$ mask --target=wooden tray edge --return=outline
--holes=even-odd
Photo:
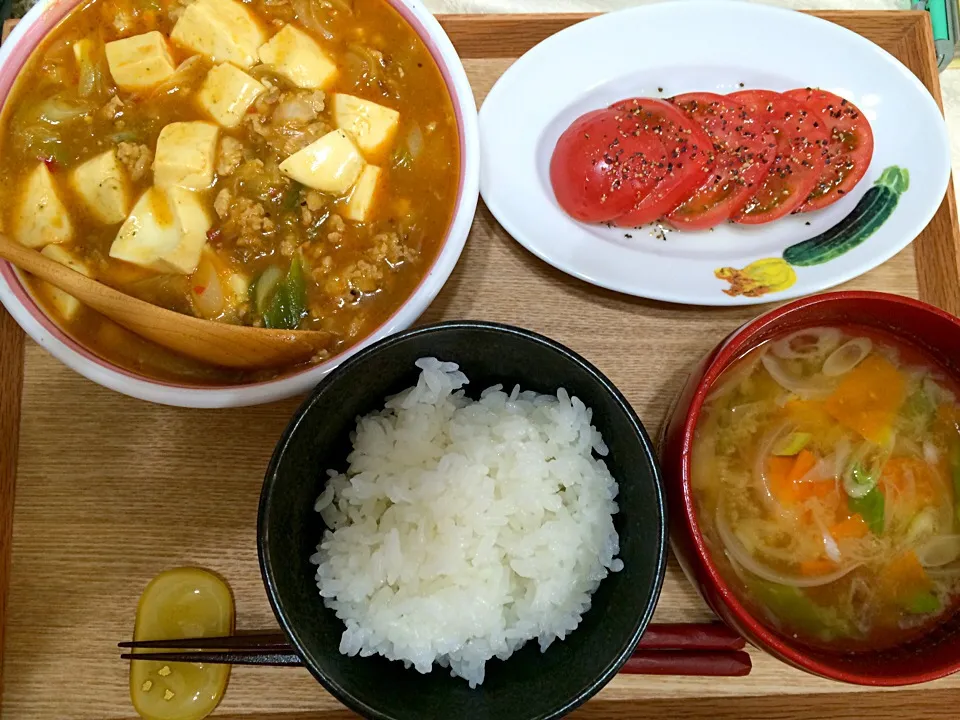
[[[13,534],[12,529],[18,452],[21,391],[22,387],[24,335],[21,329],[4,308],[0,307],[0,712],[3,704],[3,674],[5,627]]]
[[[0,712],[3,700],[4,631],[11,550],[23,366],[23,331],[0,306]],[[511,57],[517,54],[511,32],[524,24],[524,48],[530,45],[530,23],[545,27],[543,38],[595,14],[471,14],[441,15],[437,17],[464,58]],[[960,690],[901,690],[894,701],[884,692],[806,694],[789,697],[790,716],[797,719],[830,717],[848,712],[853,702],[859,716],[900,717],[891,706],[910,707],[913,719],[942,717],[944,702],[960,702]],[[578,718],[615,718],[662,713],[677,718],[709,717],[715,720],[780,715],[785,709],[783,698],[774,695],[766,697],[717,697],[681,700],[669,699],[646,701],[640,707],[631,702],[596,700],[579,711]],[[946,222],[939,230],[948,236],[949,244],[916,243],[920,297],[955,314],[960,313],[960,230],[952,181],[937,216],[947,212]],[[903,42],[923,49],[933,70],[930,92],[943,109],[930,25],[924,12],[903,11],[822,11],[808,13],[845,26],[844,20],[869,18],[884,23],[895,17],[905,22]],[[264,720],[302,720],[319,717],[316,713],[256,715]],[[323,713],[324,720],[338,720],[355,717],[346,710],[342,713]],[[6,39],[17,20],[4,22],[1,38]],[[474,29],[478,20],[489,26],[489,31],[479,36]],[[224,720],[249,720],[253,715],[225,715]],[[678,704],[684,707],[678,716]]]

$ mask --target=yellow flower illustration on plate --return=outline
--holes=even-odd
[[[715,274],[718,279],[727,280],[731,287],[722,291],[731,296],[737,296],[758,297],[768,293],[785,290],[794,285],[797,279],[796,272],[783,258],[765,258],[756,261],[741,269],[730,267],[725,267],[715,270]]]

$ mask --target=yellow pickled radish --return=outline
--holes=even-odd
[[[198,568],[177,568],[160,573],[148,584],[139,601],[134,634],[134,640],[155,640],[229,635],[233,632],[235,613],[232,594],[226,583],[214,573]],[[210,714],[218,705],[225,691],[230,671],[230,665],[131,660],[130,689],[132,703],[139,715],[147,720],[199,720]]]

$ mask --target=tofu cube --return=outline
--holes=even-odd
[[[262,84],[243,71],[228,63],[223,63],[212,68],[205,78],[196,96],[199,106],[216,122],[224,128],[234,128],[240,125],[246,112],[259,95],[267,89]]]
[[[207,239],[206,234],[211,225],[210,219],[199,197],[190,191],[175,187],[166,190],[151,186],[139,199],[127,219],[121,227],[110,249],[111,257],[163,273],[193,274]]]
[[[160,258],[171,272],[187,275],[195,272],[202,252],[207,242],[207,233],[212,224],[210,217],[201,199],[197,194],[181,188],[172,188],[167,191],[180,229],[180,242],[174,251]]]
[[[235,0],[197,0],[187,6],[175,25],[170,36],[174,43],[192,52],[204,55],[217,63],[229,62],[241,68],[249,68],[257,62],[257,49],[267,40],[267,35],[254,14],[242,3]]]
[[[353,186],[360,174],[365,163],[358,149],[344,131],[339,129],[330,132],[284,160],[279,167],[280,171],[289,177],[311,188],[337,195],[343,195]]]
[[[13,223],[13,234],[15,239],[29,248],[40,248],[49,244],[67,243],[73,239],[73,226],[66,208],[60,199],[53,177],[46,165],[41,161],[27,177],[14,214]]]
[[[105,224],[114,224],[122,222],[126,217],[130,208],[130,193],[128,180],[124,169],[117,159],[116,151],[111,149],[77,166],[69,175],[70,185],[90,213],[99,221]]]
[[[159,261],[163,256],[173,253],[179,245],[180,233],[173,209],[166,193],[157,187],[151,187],[144,192],[134,206],[129,216],[121,226],[109,252],[110,257],[162,272],[166,269]]]
[[[105,51],[110,72],[117,87],[124,91],[139,92],[153,87],[170,77],[176,69],[165,38],[159,31],[153,31],[146,33],[106,43]]]
[[[259,60],[269,66],[299,88],[324,90],[331,86],[337,77],[338,69],[332,57],[322,49],[316,41],[300,29],[288,24],[283,28],[259,49]]]
[[[368,157],[376,157],[388,151],[395,137],[399,124],[400,112],[371,101],[347,94],[335,93],[332,97],[332,111],[336,126],[349,133],[363,153]]]
[[[219,128],[214,124],[198,121],[170,123],[161,130],[157,142],[154,166],[154,182],[157,187],[166,188],[174,186],[196,191],[209,188],[213,183]]]
[[[381,168],[368,164],[363,169],[349,196],[348,200],[340,212],[345,219],[357,222],[367,222],[372,219],[375,206],[375,201],[382,174]]]
[[[81,307],[81,302],[71,295],[48,283],[41,283],[54,308],[64,320],[70,321],[75,318]],[[92,273],[88,265],[79,259],[70,251],[60,245],[47,245],[40,253],[46,257],[88,277],[92,277]]]

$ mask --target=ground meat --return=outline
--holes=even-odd
[[[358,299],[361,293],[372,293],[377,290],[384,277],[384,272],[378,265],[361,259],[355,264],[348,267],[344,274],[344,278],[347,282],[350,289],[351,298]]]
[[[254,111],[244,118],[251,133],[262,138],[266,145],[284,158],[296,152],[329,132],[333,128],[325,121],[318,118],[325,106],[325,94],[321,91],[300,90],[283,92],[271,85],[266,93],[261,94],[254,105]]]
[[[323,194],[316,190],[311,189],[306,192],[305,203],[306,201],[306,206],[310,211],[315,212],[326,206],[327,200]]]
[[[417,256],[417,252],[401,243],[398,233],[378,233],[372,239],[372,246],[364,253],[366,258],[375,263],[385,263],[392,268],[402,263],[414,260]]]
[[[221,228],[225,240],[234,242],[237,247],[249,249],[257,252],[266,251],[272,246],[275,224],[262,204],[246,197],[232,197],[223,190],[218,194],[216,202],[221,202],[221,207],[217,209],[218,216],[229,198],[229,205],[225,212],[225,219]]]
[[[312,211],[307,207],[305,205],[301,205],[300,211],[301,215],[300,220],[301,224],[305,227],[309,227],[313,224],[314,220],[314,215]]]
[[[300,224],[304,227],[309,228],[315,225],[322,225],[327,221],[329,213],[328,205],[329,203],[329,198],[316,190],[308,189],[301,189],[299,196]]]
[[[232,196],[230,190],[226,188],[222,188],[218,193],[214,201],[214,209],[221,220],[225,219],[228,216],[232,202]]]
[[[130,173],[132,180],[136,182],[145,177],[147,173],[151,171],[151,167],[153,162],[153,151],[146,145],[127,142],[120,142],[117,147],[117,155],[120,162],[127,168]]]
[[[291,257],[297,248],[298,242],[296,236],[288,235],[284,237],[281,243],[280,250],[281,254],[285,257]]]
[[[124,37],[131,33],[135,26],[136,18],[133,14],[121,11],[114,14],[110,22],[116,32],[120,37]]]
[[[317,90],[299,90],[282,93],[270,116],[270,122],[275,125],[286,125],[303,126],[315,121],[325,106],[325,92]]]
[[[416,259],[417,253],[404,245],[397,233],[380,233],[369,239],[370,245],[363,253],[363,258],[337,269],[332,256],[328,254],[331,246],[327,243],[311,243],[304,245],[302,250],[311,269],[311,276],[327,299],[326,304],[332,300],[336,307],[341,308],[358,303],[364,297],[383,289],[388,282],[390,274],[400,263]],[[315,317],[322,317],[325,307],[324,302],[320,302],[310,309]],[[330,216],[340,221],[339,216]]]
[[[336,214],[331,214],[325,223],[324,228],[327,232],[326,239],[330,244],[337,246],[343,241],[343,233],[346,228],[346,225],[342,217]]]
[[[359,302],[365,294],[372,294],[380,288],[385,276],[383,267],[364,260],[360,260],[349,265],[340,272],[327,275],[320,286],[324,294],[335,301],[337,307],[341,308]]]
[[[120,97],[115,95],[104,105],[100,108],[99,112],[102,117],[109,120],[112,120],[116,118],[118,114],[122,114],[122,110],[124,104]]]
[[[326,121],[319,120],[305,127],[299,127],[291,124],[277,125],[266,122],[259,114],[247,115],[248,128],[253,132],[261,137],[266,144],[283,158],[287,157],[313,142],[329,132],[332,128]]]
[[[219,147],[217,173],[222,176],[229,176],[239,167],[243,159],[243,144],[238,140],[225,134],[221,139]]]

